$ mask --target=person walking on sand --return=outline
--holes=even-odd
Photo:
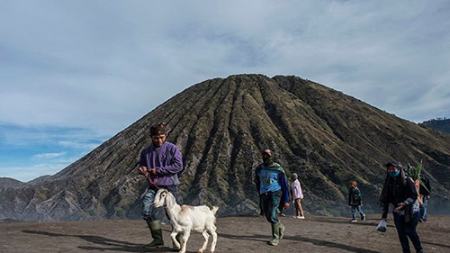
[[[298,179],[298,175],[295,173],[292,174],[292,179],[293,181],[290,186],[291,194],[291,201],[293,201],[295,206],[296,212],[294,218],[301,219],[305,219],[303,209],[301,203],[302,198],[303,200],[303,194],[300,182]]]
[[[420,221],[425,222],[427,221],[428,217],[428,209],[431,192],[431,186],[429,178],[423,174],[421,174],[421,182],[420,187],[419,194],[422,195],[422,204],[420,208]]]
[[[383,206],[382,219],[379,224],[386,223],[387,216],[390,206],[393,206],[393,213],[395,225],[402,248],[403,253],[410,253],[410,248],[408,238],[410,239],[417,253],[423,253],[423,249],[418,235],[416,229],[420,216],[419,210],[418,195],[414,180],[410,177],[406,176],[401,166],[396,162],[390,162],[386,164],[387,174],[380,198],[380,201]]]
[[[144,176],[148,183],[148,187],[142,197],[142,202],[143,206],[142,215],[150,230],[153,241],[145,246],[145,248],[152,248],[164,245],[161,226],[161,220],[164,216],[164,212],[163,208],[155,208],[153,202],[158,189],[163,188],[168,190],[178,198],[178,190],[179,180],[178,175],[182,172],[183,168],[182,156],[180,151],[175,144],[166,141],[166,129],[165,124],[161,123],[150,127],[150,133],[152,141],[150,146],[146,148],[141,152],[139,164],[138,173]]]
[[[352,222],[357,222],[356,216],[356,212],[358,212],[362,221],[365,221],[365,215],[363,211],[362,210],[362,195],[358,187],[357,186],[357,182],[352,180],[348,191],[348,203],[351,208],[352,220]]]
[[[284,225],[280,221],[278,217],[280,202],[284,208],[289,208],[289,188],[285,172],[281,165],[273,161],[272,151],[270,149],[266,149],[261,152],[263,163],[256,168],[254,181],[256,185],[256,188],[260,196],[261,204],[264,214],[268,222],[271,223],[272,233],[272,240],[268,241],[268,244],[272,246],[277,246],[283,237],[285,229]]]

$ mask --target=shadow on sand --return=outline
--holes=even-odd
[[[44,231],[28,230],[22,230],[23,233],[42,235],[53,237],[75,237],[87,241],[87,242],[104,246],[105,247],[83,246],[78,246],[79,249],[89,251],[102,251],[109,250],[107,251],[138,252],[174,252],[170,247],[162,247],[149,250],[145,250],[143,244],[138,244],[120,240],[110,239],[105,237],[93,235],[62,234]],[[353,246],[325,240],[315,239],[297,235],[298,236],[293,236],[285,235],[284,239],[311,243],[315,245],[345,250],[357,253],[382,253],[377,251]],[[235,240],[246,240],[266,242],[271,238],[267,235],[233,235],[220,233],[219,237]],[[450,248],[450,245],[446,245],[432,242],[423,241],[423,244],[431,245],[446,248]]]
[[[149,250],[144,248],[144,244],[137,244],[119,240],[111,239],[105,237],[93,235],[83,235],[63,234],[55,233],[44,231],[26,230],[22,230],[22,232],[30,234],[35,234],[48,236],[53,237],[74,237],[79,238],[91,243],[100,245],[108,247],[79,246],[77,248],[88,251],[91,250],[104,251],[106,250],[111,251],[134,252],[170,252],[173,250],[168,247],[162,247]]]
[[[450,245],[448,245],[437,243],[425,241],[422,241],[422,244],[426,244],[436,246],[445,248],[449,248],[450,250]]]
[[[298,241],[307,242],[311,243],[315,245],[345,250],[352,252],[359,253],[383,253],[381,252],[372,250],[343,244],[329,241],[309,238],[302,236],[291,236],[285,235],[283,240],[291,240]],[[224,234],[220,233],[219,236],[220,237],[236,240],[268,241],[270,238],[270,236],[264,235],[258,235],[248,236],[236,235]]]
[[[378,221],[380,220],[369,220],[362,222],[351,223],[350,220],[337,219],[329,218],[330,217],[325,218],[317,217],[313,217],[315,218],[311,218],[310,221],[317,222],[329,223],[342,224],[356,225],[363,226],[371,226],[375,228],[378,224]],[[389,227],[395,228],[395,226],[390,224],[388,224],[388,228]]]

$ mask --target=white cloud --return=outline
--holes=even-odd
[[[40,145],[61,145],[59,147],[79,149],[89,149],[100,144],[108,137],[106,134],[96,133],[95,131],[88,129],[73,128],[53,127],[23,127],[19,125],[5,124],[0,124],[0,144],[7,146],[15,146],[30,147]]]
[[[58,141],[58,143],[57,144],[63,147],[68,148],[75,149],[88,150],[92,150],[100,145],[102,143],[90,143],[75,141],[69,141],[65,140],[67,141]]]
[[[60,152],[56,153],[42,153],[33,155],[33,158],[39,160],[45,160],[59,158],[65,155],[67,153],[65,152]]]
[[[165,2],[137,1],[129,2],[111,1],[106,4],[100,1],[78,2],[55,1],[3,2],[0,13],[0,122],[30,126],[51,126],[88,128],[97,134],[110,136],[127,126],[173,95],[190,85],[214,77],[240,73],[294,74],[329,85],[402,117],[417,121],[439,116],[449,116],[450,87],[449,83],[450,51],[450,4],[446,1],[425,2],[421,1],[256,1],[169,1]]]

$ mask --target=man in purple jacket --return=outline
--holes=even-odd
[[[152,140],[152,144],[141,152],[138,173],[144,176],[148,183],[148,187],[146,191],[143,195],[143,217],[146,221],[151,232],[153,241],[145,246],[148,248],[158,247],[164,245],[161,226],[161,219],[164,214],[163,208],[155,208],[153,204],[156,193],[158,189],[163,188],[167,189],[178,199],[177,187],[179,183],[178,175],[182,172],[183,168],[182,156],[180,151],[176,145],[166,141],[166,130],[164,124],[158,124],[150,127],[150,132]]]

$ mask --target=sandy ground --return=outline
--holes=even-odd
[[[286,226],[286,236],[277,248],[269,246],[265,243],[270,237],[270,225],[261,217],[231,217],[218,219],[217,223],[219,236],[216,252],[305,252],[361,252],[368,253],[391,252],[401,252],[395,228],[390,226],[385,234],[374,231],[378,220],[372,219],[354,224],[350,224],[347,218],[310,217],[306,220],[299,220],[287,217],[281,219]],[[0,252],[18,252],[22,253],[47,252],[144,252],[143,245],[150,241],[149,232],[144,222],[139,220],[105,220],[101,221],[39,223],[22,222],[18,223],[0,223]],[[430,221],[424,224],[420,224],[418,229],[424,248],[426,252],[450,252],[450,217],[431,217]],[[188,252],[196,252],[203,240],[200,234],[194,233],[188,243]],[[171,243],[169,236],[170,227],[166,225],[164,231],[166,246],[152,252],[170,252]]]

